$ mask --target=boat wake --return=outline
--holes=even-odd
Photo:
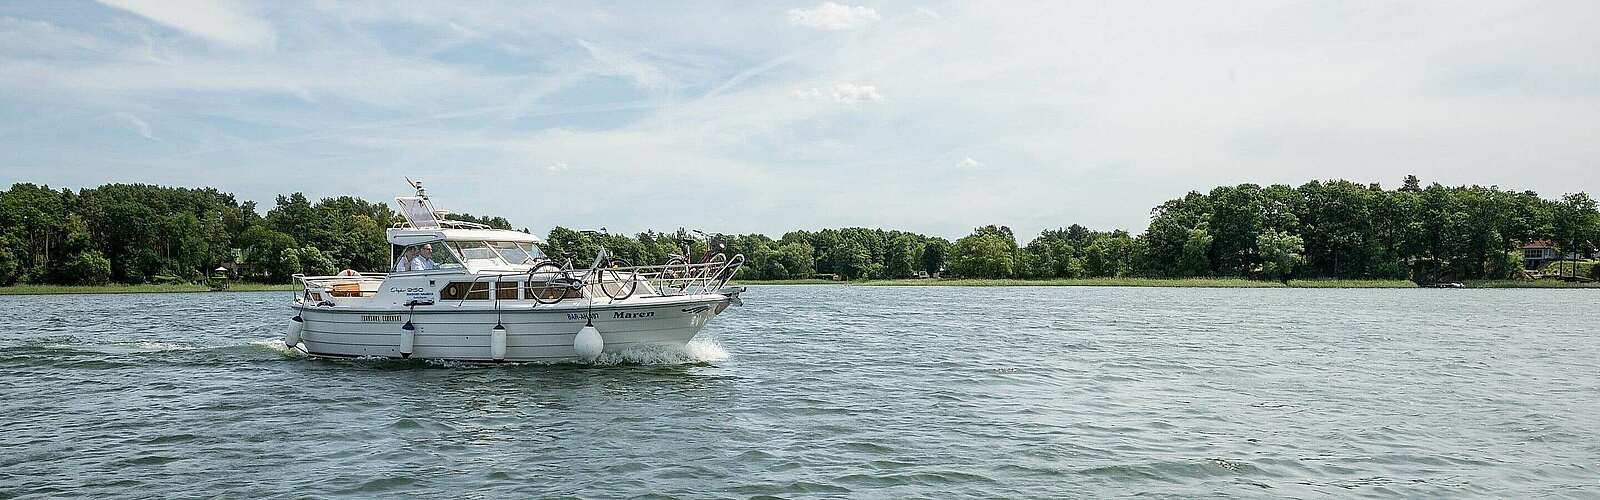
[[[306,356],[303,352],[297,349],[288,347],[283,340],[278,339],[267,341],[257,341],[249,343],[253,346],[273,351],[288,357],[300,358]]]
[[[270,350],[288,358],[311,359],[325,359],[348,362],[393,364],[398,363],[450,368],[557,365],[628,366],[696,365],[713,363],[728,360],[731,356],[724,346],[714,339],[697,337],[681,347],[667,346],[645,346],[618,352],[607,352],[591,362],[566,361],[550,362],[517,362],[493,363],[428,359],[405,360],[381,357],[361,358],[321,358],[310,356],[298,349],[288,347],[282,340],[259,341],[251,342],[252,347]]]
[[[680,347],[656,346],[642,347],[614,353],[604,353],[590,364],[601,366],[632,365],[664,365],[703,364],[723,361],[731,357],[726,349],[716,340],[708,338],[697,338]]]

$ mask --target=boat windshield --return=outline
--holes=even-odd
[[[423,271],[446,268],[459,268],[463,265],[455,258],[455,254],[446,248],[446,242],[440,241],[430,242],[405,246],[393,245],[391,251],[395,258],[392,268],[392,272]]]
[[[451,241],[447,243],[462,259],[467,264],[474,267],[502,267],[508,265],[521,265],[532,264],[538,261],[542,256],[538,249],[530,243],[503,241]]]
[[[498,252],[505,261],[510,264],[533,264],[543,257],[541,253],[532,243],[503,241],[492,241],[487,244]]]
[[[482,241],[448,241],[448,245],[459,255],[465,264],[472,267],[478,267],[503,265],[503,262],[495,251]]]

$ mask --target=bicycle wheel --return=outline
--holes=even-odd
[[[660,277],[662,281],[662,287],[675,290],[681,290],[686,284],[689,273],[689,266],[688,262],[685,258],[674,256],[667,261],[662,267]]]
[[[693,275],[693,281],[700,281],[714,278],[714,273],[718,273],[726,263],[728,259],[726,255],[722,253],[716,253],[705,262],[699,265],[700,266]]]
[[[630,267],[626,262],[620,259],[611,259],[606,266],[600,270],[601,284],[600,288],[604,294],[614,300],[623,300],[629,298],[636,291],[638,284],[638,271],[628,271],[625,280],[623,273],[618,269]]]
[[[567,272],[560,266],[549,261],[538,264],[529,270],[528,292],[535,301],[542,304],[555,304],[564,299],[570,287],[570,279]]]
[[[733,276],[738,270],[744,264],[746,260],[743,254],[739,254],[727,262],[722,272],[714,278],[715,285],[711,288],[714,290],[720,290]]]

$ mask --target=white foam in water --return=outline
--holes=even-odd
[[[721,343],[712,338],[707,337],[693,339],[684,348],[695,359],[701,362],[708,362],[725,361],[731,357],[730,353],[726,350]]]
[[[160,352],[163,351],[186,350],[196,349],[192,346],[163,342],[137,342],[137,346],[140,350]]]
[[[687,364],[704,363],[727,360],[730,355],[718,341],[708,338],[696,338],[682,347],[664,346],[655,346],[635,348],[620,352],[602,354],[593,364],[598,365],[638,364],[652,365],[663,364]]]
[[[666,365],[707,363],[727,360],[731,357],[727,350],[715,339],[697,337],[682,347],[666,346],[652,346],[630,349],[626,351],[605,353],[590,364],[601,366],[630,365]],[[503,364],[495,364],[449,360],[420,359],[423,363],[434,366],[449,368],[472,368],[498,366]],[[286,355],[302,356],[301,350],[288,348],[282,340],[252,341],[252,345],[262,346]],[[354,358],[359,361],[390,361],[394,359],[378,356]],[[566,362],[553,363],[531,362],[511,362],[502,365],[545,364],[561,364]]]
[[[251,342],[252,345],[262,346],[286,355],[299,355],[300,351],[287,346],[283,340],[271,340],[267,341],[259,341]]]

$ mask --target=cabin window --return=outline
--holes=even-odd
[[[395,258],[391,268],[391,272],[401,272],[422,271],[462,266],[450,248],[442,241],[431,242],[404,246],[394,245],[392,248]]]
[[[532,243],[505,241],[482,241],[463,240],[446,242],[450,248],[463,259],[466,265],[477,268],[492,267],[503,267],[509,265],[531,265],[543,258],[542,254]]]
[[[519,282],[496,282],[495,287],[495,295],[498,300],[514,300],[518,298],[518,294]]]
[[[534,264],[544,256],[532,243],[524,242],[498,241],[492,241],[487,243],[509,264]]]
[[[440,296],[441,300],[486,300],[489,298],[489,282],[451,282],[444,287],[440,292]]]
[[[447,243],[456,250],[465,260],[492,259],[498,258],[495,253],[485,242],[479,241],[452,241]]]

